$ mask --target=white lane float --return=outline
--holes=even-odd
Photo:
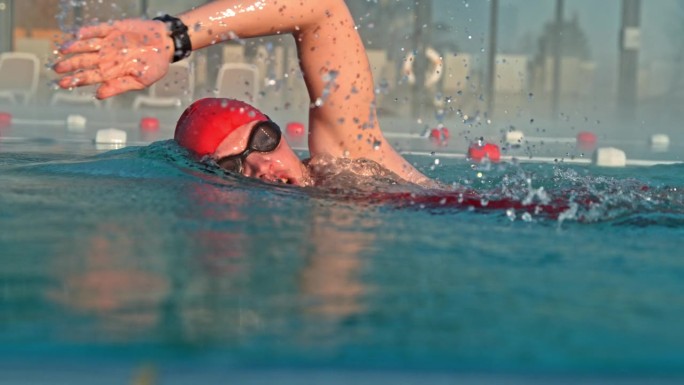
[[[668,135],[662,134],[653,134],[650,139],[650,144],[653,151],[660,152],[664,152],[668,150],[670,145],[670,139]]]
[[[524,141],[525,137],[523,132],[518,130],[513,130],[506,132],[504,139],[507,144],[513,147],[520,147]]]
[[[87,124],[87,118],[81,115],[73,114],[67,115],[66,124],[68,132],[80,133],[84,132],[86,128]]]
[[[592,158],[593,164],[602,167],[625,167],[627,164],[627,159],[626,155],[624,151],[617,148],[611,147],[602,147],[596,149],[594,153]]]
[[[97,150],[109,150],[122,148],[126,145],[127,139],[127,134],[125,131],[113,128],[103,129],[98,130],[96,136],[95,141],[95,145]]]

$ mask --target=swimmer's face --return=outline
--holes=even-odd
[[[252,177],[273,183],[283,183],[303,186],[308,184],[308,176],[305,167],[286,141],[282,135],[273,135],[274,126],[271,122],[254,121],[246,124],[235,130],[224,139],[212,156],[218,163],[226,165],[229,171],[236,171],[247,177]],[[260,149],[270,149],[276,147],[270,151],[263,151]]]

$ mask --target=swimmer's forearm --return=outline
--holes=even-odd
[[[340,7],[347,7],[342,0],[222,0],[209,3],[186,12],[178,16],[188,27],[191,41],[194,51],[216,43],[229,40],[292,33],[316,27],[317,23],[324,22],[329,14]]]

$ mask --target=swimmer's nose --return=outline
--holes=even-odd
[[[273,162],[269,158],[261,156],[255,156],[249,160],[249,164],[246,168],[246,175],[266,180],[271,180],[275,177],[275,173],[273,169]]]
[[[261,159],[258,164],[257,168],[259,173],[262,174],[270,174],[273,168],[273,164],[270,160],[266,159]]]

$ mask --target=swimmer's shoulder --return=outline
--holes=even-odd
[[[381,190],[392,185],[392,190],[397,190],[417,192],[427,190],[447,190],[448,186],[431,179],[426,179],[425,183],[416,183],[405,179],[376,161],[365,158],[352,159],[343,157],[336,157],[329,154],[322,154],[303,161],[316,185],[325,187],[348,188],[359,190]]]

